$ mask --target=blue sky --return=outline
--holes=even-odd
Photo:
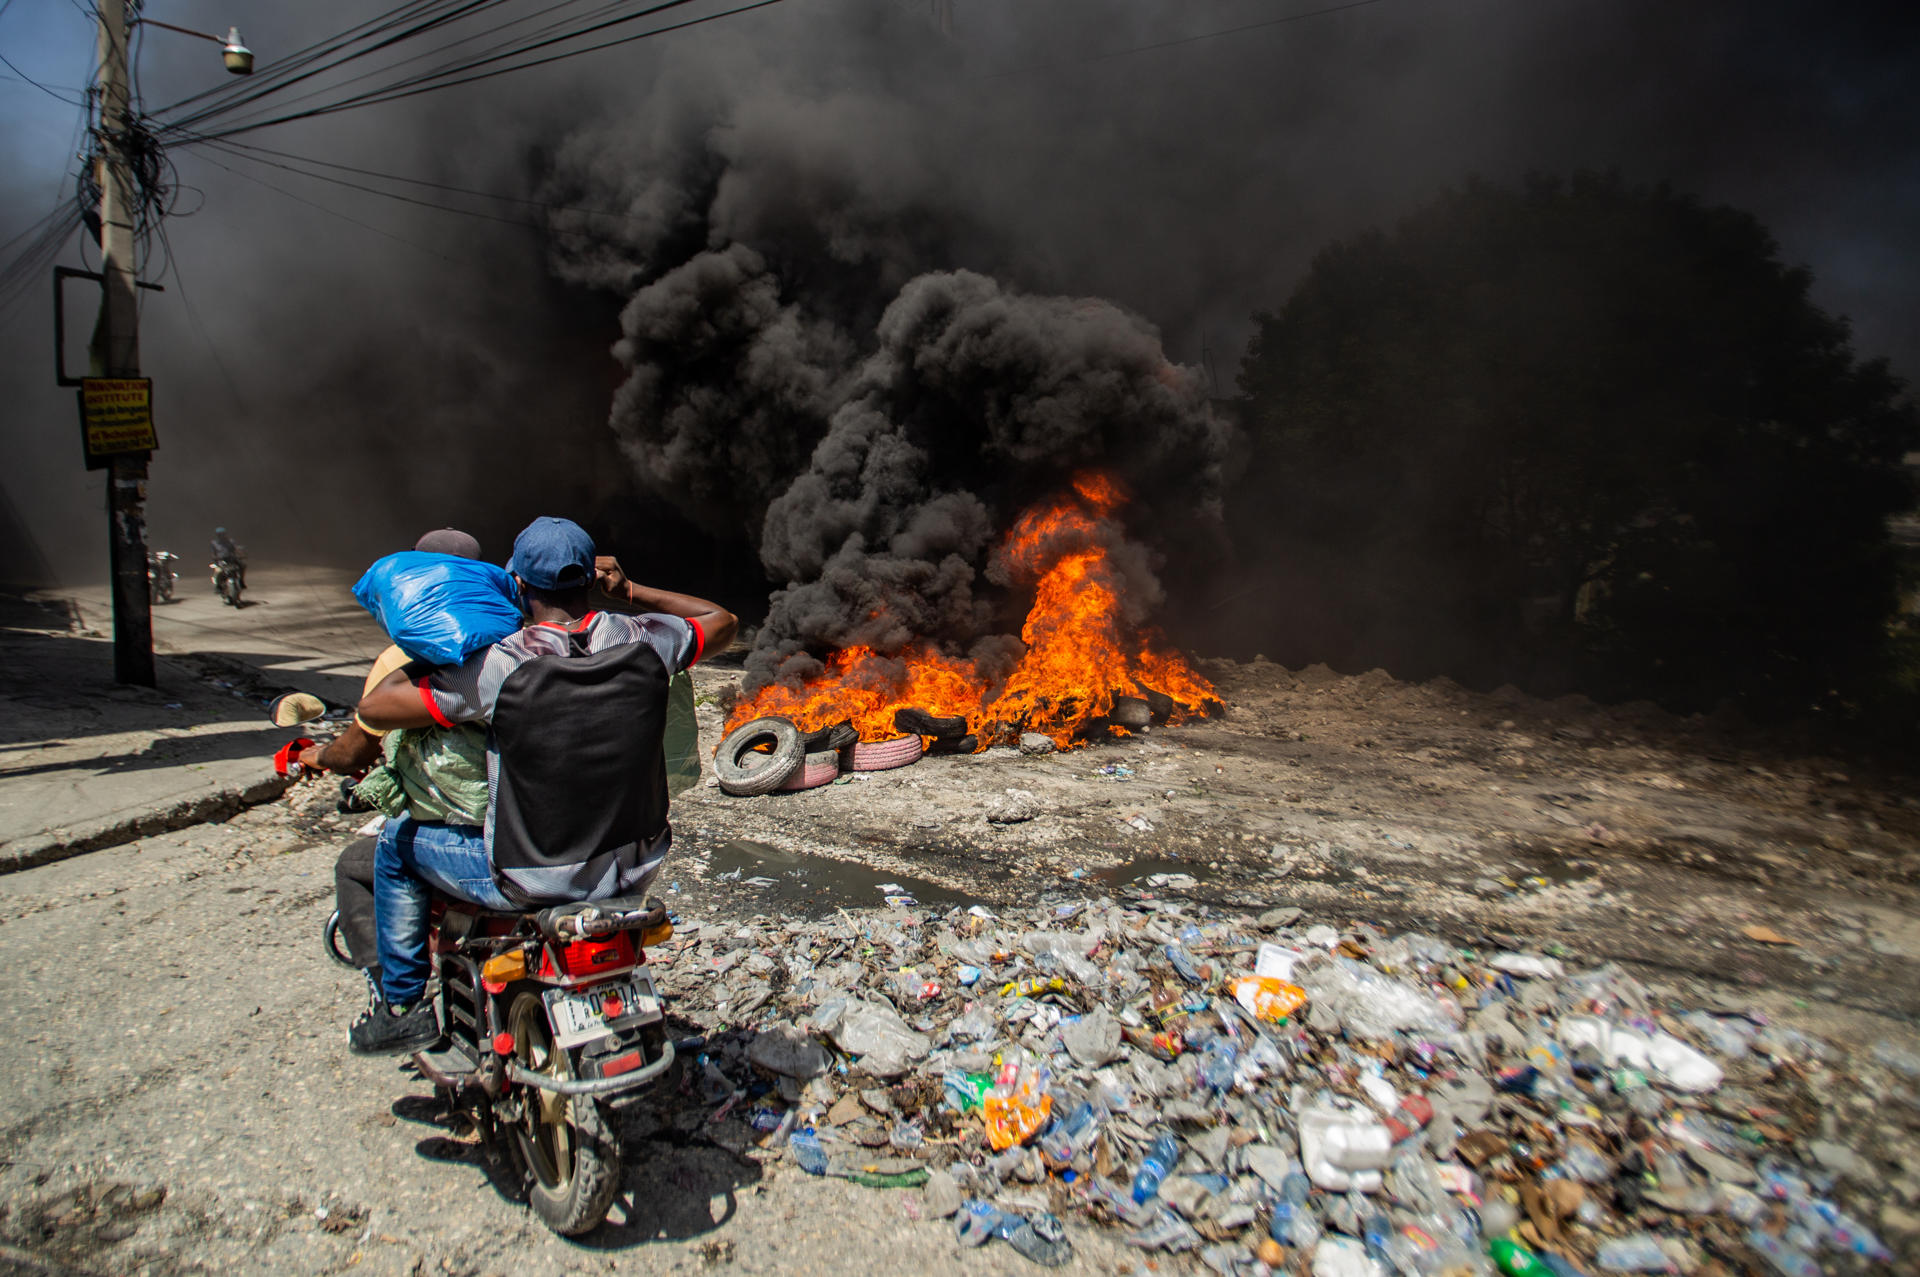
[[[9,126],[0,135],[11,193],[47,206],[74,167],[81,108],[57,99],[21,79],[13,70],[0,65],[0,104]],[[93,20],[67,0],[12,0],[0,14],[0,51],[25,74],[68,97],[76,97],[92,75],[95,41]],[[29,218],[45,211],[43,207],[29,210]],[[16,207],[13,216],[26,211]]]

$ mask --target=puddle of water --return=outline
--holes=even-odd
[[[1138,884],[1146,885],[1143,880],[1157,874],[1183,874],[1203,882],[1211,876],[1205,865],[1191,861],[1161,857],[1143,857],[1099,870],[1090,875],[1092,880],[1107,886],[1116,887]]]
[[[738,840],[717,846],[707,862],[707,877],[710,882],[726,879],[730,887],[756,894],[770,905],[777,905],[810,916],[820,916],[840,907],[879,907],[895,892],[881,892],[882,885],[894,884],[923,907],[939,910],[982,903],[979,898],[924,879],[879,870],[844,860],[795,853],[752,841]]]

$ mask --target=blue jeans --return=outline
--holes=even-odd
[[[378,838],[374,861],[375,926],[384,997],[391,1006],[410,1005],[422,996],[430,971],[428,936],[431,895],[434,891],[490,909],[509,911],[513,909],[495,884],[481,827],[418,822],[409,817],[389,820]]]

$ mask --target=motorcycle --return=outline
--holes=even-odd
[[[450,1114],[469,1121],[494,1165],[504,1167],[543,1223],[566,1237],[587,1232],[603,1222],[621,1182],[622,1156],[610,1108],[660,1079],[674,1064],[674,1044],[667,1036],[662,999],[646,966],[645,947],[664,943],[673,933],[662,904],[633,898],[585,902],[511,913],[495,913],[469,903],[434,898],[430,957],[438,983],[433,999],[443,1032],[441,1045],[412,1057],[417,1070],[434,1085]],[[358,971],[342,948],[337,910],[324,925],[323,948],[333,960]]]
[[[156,603],[172,602],[177,574],[173,565],[179,557],[167,551],[150,551],[148,553],[148,577],[151,600]]]
[[[213,574],[211,579],[215,589],[228,605],[239,608],[242,589],[243,557],[236,556],[210,563],[209,567]]]

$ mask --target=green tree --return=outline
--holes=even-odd
[[[1236,509],[1242,543],[1312,579],[1307,594],[1351,643],[1346,660],[1490,681],[1506,678],[1698,705],[1731,694],[1790,705],[1859,687],[1874,671],[1898,597],[1885,519],[1913,502],[1901,457],[1920,440],[1920,421],[1884,362],[1856,360],[1847,324],[1809,302],[1809,272],[1782,264],[1770,233],[1751,215],[1605,175],[1534,179],[1515,189],[1475,179],[1386,230],[1327,246],[1281,311],[1262,315],[1240,371],[1252,452]]]

